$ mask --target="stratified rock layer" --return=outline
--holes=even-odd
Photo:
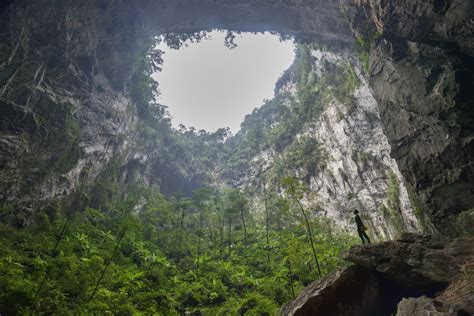
[[[423,236],[405,232],[399,240],[353,247],[345,257],[356,265],[330,275],[308,286],[298,297],[283,308],[282,315],[391,315],[398,310],[397,315],[440,315],[469,315],[474,313],[474,284],[473,280],[474,252],[474,241],[470,239],[447,240],[440,237]],[[363,314],[361,310],[373,312]]]
[[[286,173],[305,180],[309,188],[309,193],[304,197],[303,204],[316,216],[324,216],[330,219],[337,228],[354,231],[353,209],[362,209],[364,223],[368,228],[370,236],[373,240],[385,240],[394,238],[402,231],[420,231],[422,225],[426,230],[428,222],[420,220],[421,214],[416,214],[412,206],[405,182],[396,162],[390,155],[391,149],[387,138],[383,132],[378,106],[367,81],[363,75],[360,63],[349,54],[335,53],[318,48],[310,48],[307,54],[307,60],[309,65],[308,76],[314,83],[311,89],[317,91],[316,101],[310,110],[319,114],[310,115],[299,121],[301,128],[295,134],[289,145],[284,146],[279,142],[268,142],[249,160],[245,175],[231,179],[224,177],[220,177],[232,186],[247,187],[249,192],[254,192],[265,183],[279,181],[265,179],[262,174],[279,174],[281,169]],[[272,109],[267,105],[249,115],[244,122],[238,136],[253,135],[254,121],[269,135],[279,127],[284,126],[289,119],[278,114],[287,111],[297,113],[302,102],[300,96],[304,87],[297,72],[302,63],[298,57],[279,82]],[[254,209],[263,211],[264,193],[261,189],[260,194],[256,193],[254,200]],[[303,165],[297,161],[289,162],[292,156],[302,155],[298,151],[305,152],[304,159],[310,161]],[[336,77],[345,78],[345,84],[326,79]],[[310,154],[306,153],[309,144],[318,148]]]
[[[461,272],[464,265],[469,262],[474,260],[474,245],[472,239],[458,239],[451,241],[447,241],[441,237],[422,236],[416,234],[404,233],[398,240],[354,247],[350,249],[345,259],[351,262],[377,271],[386,275],[394,281],[402,285],[406,285],[412,287],[417,287],[446,284],[452,282]]]
[[[366,51],[368,74],[374,95],[378,102],[384,130],[392,149],[392,156],[396,159],[401,172],[422,201],[426,211],[438,230],[447,233],[453,230],[453,222],[458,214],[471,208],[474,203],[474,142],[473,123],[474,73],[474,2],[461,0],[445,1],[430,0],[426,1],[399,0],[394,1],[369,0],[365,1],[353,1],[354,11],[353,29]],[[373,21],[372,25],[363,21]]]
[[[316,281],[304,289],[298,297],[283,308],[282,315],[298,315],[351,316],[380,315],[384,315],[393,311],[394,307],[401,296],[403,289],[386,280],[379,274],[369,269],[359,266],[352,266],[333,273],[320,280]]]
[[[68,198],[81,187],[89,186],[113,159],[123,158],[125,164],[138,162],[153,165],[131,146],[139,136],[137,110],[130,97],[130,78],[134,75],[138,53],[150,37],[167,32],[190,32],[219,28],[240,31],[273,31],[320,43],[335,51],[348,51],[354,55],[360,55],[367,67],[365,76],[379,105],[381,124],[391,148],[391,153],[413,195],[420,198],[420,212],[431,218],[438,231],[451,233],[457,216],[474,205],[474,127],[472,101],[474,97],[474,2],[462,0],[408,0],[386,1],[377,0],[311,1],[289,0],[205,0],[183,1],[172,0],[104,1],[82,0],[69,2],[38,0],[15,0],[0,8],[0,150],[0,202],[15,203],[32,212],[41,202]],[[355,54],[354,36],[361,49]],[[154,178],[166,178],[161,171]],[[151,167],[139,165],[146,171]],[[63,148],[67,141],[71,148]]]

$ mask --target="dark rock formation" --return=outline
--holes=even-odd
[[[125,181],[138,179],[146,185],[159,183],[162,190],[172,192],[178,184],[181,188],[193,186],[196,179],[185,180],[165,162],[154,158],[161,148],[142,148],[143,136],[139,126],[143,118],[131,97],[130,79],[137,69],[136,60],[147,40],[151,37],[168,32],[189,32],[220,28],[245,31],[258,31],[271,30],[303,38],[310,38],[347,45],[353,41],[349,25],[341,16],[340,10],[325,1],[306,7],[295,2],[267,1],[152,1],[148,0],[115,2],[86,0],[66,3],[60,2],[17,0],[1,7],[0,18],[0,162],[0,202],[20,205],[25,214],[19,214],[26,222],[36,207],[54,199],[66,199],[81,187],[89,188],[110,164],[119,164],[120,178]]]
[[[461,272],[466,263],[474,260],[474,245],[472,239],[458,239],[451,241],[438,237],[425,236],[409,233],[405,233],[397,240],[362,246],[358,246],[351,248],[345,259],[353,263],[375,270],[384,274],[400,285],[406,285],[412,287],[419,287],[437,285],[446,285],[454,280]]]
[[[436,315],[469,315],[474,313],[474,244],[472,239],[463,239],[449,240],[438,237],[431,237],[405,233],[396,241],[365,245],[353,247],[345,258],[356,265],[334,273],[308,286],[298,297],[283,308],[282,315],[392,315],[398,310],[397,315],[424,315],[428,312],[437,313]]]
[[[141,173],[147,172],[146,182],[160,176],[160,170],[150,171],[157,162],[148,161],[142,151],[131,146],[139,136],[137,108],[131,99],[129,82],[135,71],[137,54],[150,37],[167,32],[190,32],[219,28],[241,31],[274,31],[308,41],[322,42],[332,50],[353,48],[355,34],[361,47],[361,55],[366,59],[369,80],[380,108],[382,124],[401,172],[414,193],[420,200],[420,209],[439,231],[453,232],[452,223],[458,214],[474,205],[474,150],[473,123],[474,13],[473,2],[464,0],[428,1],[399,0],[395,1],[365,0],[326,1],[274,0],[185,0],[92,1],[54,2],[43,0],[17,0],[0,7],[0,104],[1,108],[0,135],[0,201],[21,203],[26,209],[35,207],[30,204],[69,196],[81,186],[91,184],[113,159],[120,157],[126,170],[131,165]]]
[[[362,315],[373,314],[375,311],[373,306],[376,305],[380,294],[379,285],[379,281],[370,270],[360,267],[353,266],[342,270],[337,271],[318,281],[314,282],[303,290],[297,298],[292,303],[285,306],[282,311],[282,315]]]
[[[471,208],[474,203],[474,173],[473,112],[472,101],[474,97],[474,24],[472,18],[474,14],[474,2],[459,0],[449,1],[413,1],[409,0],[389,1],[370,0],[357,2],[354,10],[353,29],[366,53],[369,76],[374,95],[378,102],[384,130],[392,147],[392,156],[396,159],[402,174],[422,200],[429,216],[439,231],[446,232],[453,230],[451,224],[456,215]],[[363,22],[372,20],[372,25]]]
[[[457,306],[463,310],[474,316],[474,259],[471,259],[470,262],[466,262],[466,264],[462,266],[461,272],[451,283],[448,287],[437,299],[446,301],[452,304]],[[472,243],[470,247],[472,248]]]
[[[409,290],[403,287],[398,286],[392,282],[386,279],[383,275],[361,266],[352,266],[333,273],[320,280],[316,281],[304,289],[297,298],[285,306],[282,311],[282,315],[307,315],[344,316],[388,315],[395,311],[395,307],[397,303]]]
[[[443,300],[429,298],[424,296],[417,298],[412,298],[404,299],[398,304],[398,308],[396,316],[428,315],[451,316],[465,316],[472,315],[463,310],[458,307]]]

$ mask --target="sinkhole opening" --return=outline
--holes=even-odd
[[[289,68],[295,57],[295,42],[291,39],[284,39],[277,35],[268,32],[262,33],[241,33],[237,34],[219,30],[214,30],[206,33],[199,41],[188,41],[178,49],[170,47],[166,40],[161,40],[155,49],[161,52],[162,64],[161,70],[154,73],[153,77],[159,84],[159,94],[157,101],[168,108],[174,129],[182,130],[189,128],[195,130],[215,131],[220,128],[229,128],[232,133],[237,133],[246,114],[251,113],[253,109],[260,106],[265,100],[273,98],[275,84],[284,71]]]

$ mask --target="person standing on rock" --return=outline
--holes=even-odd
[[[361,219],[359,215],[359,211],[356,209],[355,211],[354,209],[355,221],[357,226],[357,230],[360,238],[361,238],[363,244],[365,244],[365,241],[370,244],[371,242],[368,236],[365,231],[366,231],[366,228]]]

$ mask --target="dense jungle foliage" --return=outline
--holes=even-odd
[[[303,125],[316,118],[323,111],[325,98],[330,94],[343,100],[359,84],[350,65],[343,65],[329,76],[316,79],[311,73],[309,46],[300,45],[293,65],[280,80],[280,86],[289,80],[298,84],[295,99],[281,93],[245,118],[240,133],[231,138],[228,129],[221,129],[213,133],[182,127],[178,130],[172,129],[166,107],[155,102],[157,85],[149,76],[159,69],[162,62],[160,52],[150,50],[157,42],[146,43],[136,61],[136,70],[129,87],[140,121],[138,127],[140,134],[136,146],[145,151],[159,150],[161,179],[151,187],[145,187],[132,177],[124,182],[118,178],[123,164],[119,157],[111,162],[92,188],[83,187],[67,201],[57,201],[35,212],[27,223],[17,220],[15,206],[5,205],[0,210],[0,312],[5,315],[22,314],[106,314],[129,315],[136,314],[185,315],[274,315],[307,284],[345,265],[340,255],[356,242],[354,237],[337,231],[327,219],[308,217],[313,210],[306,210],[300,202],[306,191],[304,178],[286,174],[289,165],[302,170],[304,175],[314,174],[324,163],[324,154],[316,142],[304,137],[295,138]],[[252,190],[236,189],[218,182],[216,178],[238,179],[247,170],[249,160],[263,149],[286,150],[285,155],[268,174],[268,183],[259,184]],[[164,37],[170,45],[179,48],[187,40],[201,40],[205,33]],[[256,191],[264,197],[264,208],[257,209],[251,200]],[[225,45],[234,46],[231,33]],[[61,163],[57,170],[67,169],[67,163]],[[175,189],[179,187],[184,194],[174,193]],[[334,86],[345,86],[337,91]]]
[[[263,219],[254,213],[245,192],[237,190],[228,190],[220,194],[208,188],[196,190],[191,197],[166,197],[154,190],[134,187],[129,189],[118,199],[101,209],[87,208],[80,210],[73,207],[61,208],[55,204],[38,212],[32,224],[22,229],[12,227],[15,209],[3,208],[0,229],[0,281],[2,288],[0,295],[0,308],[3,314],[35,314],[108,313],[127,315],[140,313],[170,315],[189,313],[193,315],[275,315],[281,306],[292,298],[305,286],[319,277],[311,243],[317,255],[322,276],[344,265],[339,255],[355,242],[352,236],[337,234],[325,219],[312,219],[306,224],[295,201],[272,192],[267,193],[267,210]],[[307,227],[311,229],[312,237],[308,235]]]

